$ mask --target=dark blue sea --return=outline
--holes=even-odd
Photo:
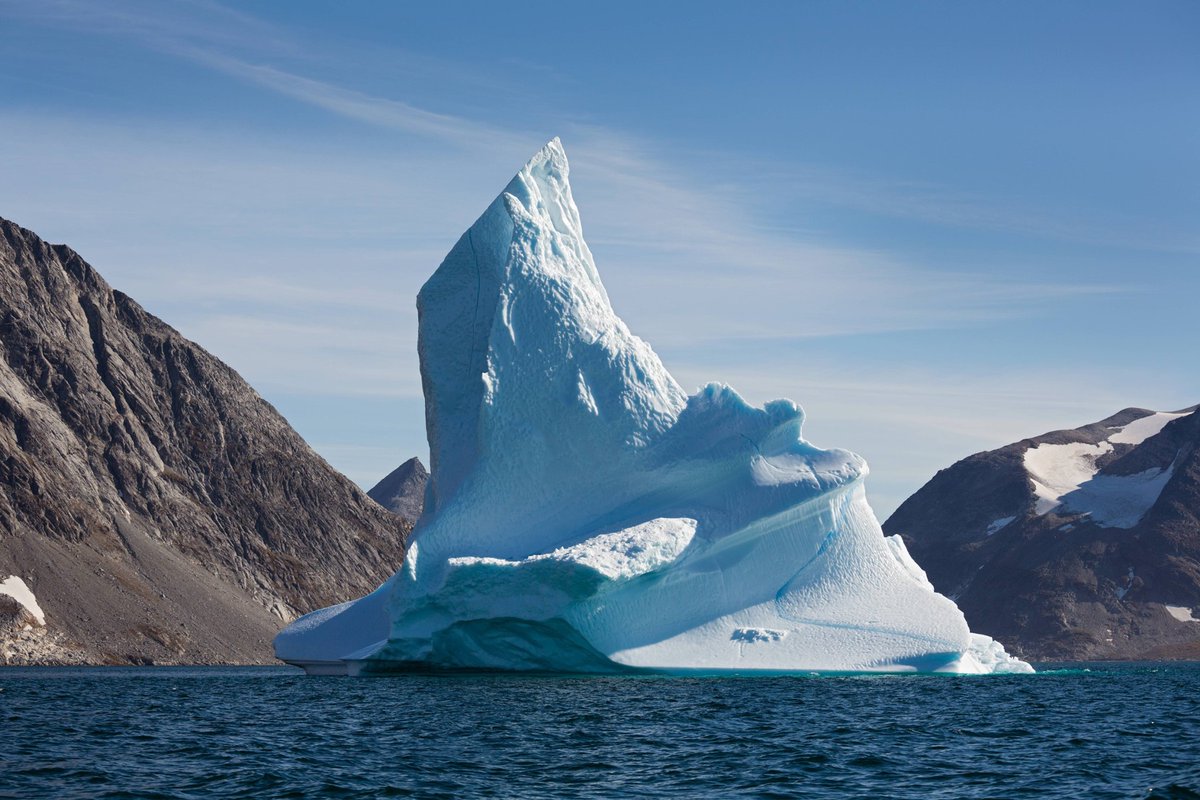
[[[699,797],[810,798],[1200,798],[1200,664],[1096,664],[1045,669],[1036,676],[964,677],[916,676],[747,678],[541,677],[503,675],[310,678],[285,668],[0,668],[0,797],[43,798]]]

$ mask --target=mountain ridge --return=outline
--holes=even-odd
[[[1108,658],[1193,657],[1200,652],[1200,625],[1186,618],[1200,605],[1200,406],[1160,413],[1133,406],[1092,424],[1050,432],[968,457],[941,471],[896,510],[883,526],[886,533],[901,534],[935,586],[956,598],[972,626],[1004,640],[1025,656],[1042,660]]]
[[[21,575],[45,610],[48,629],[65,643],[62,655],[94,662],[268,662],[273,631],[295,615],[374,587],[400,562],[410,525],[380,509],[310,448],[279,413],[232,369],[114,288],[71,247],[50,244],[11,221],[0,220],[0,576]]]

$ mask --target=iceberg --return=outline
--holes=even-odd
[[[989,637],[972,634],[955,604],[935,591],[898,536],[885,537],[864,495],[865,461],[848,451],[818,448],[802,438],[803,412],[788,399],[753,408],[728,386],[714,382],[688,397],[652,350],[615,314],[582,234],[565,152],[556,138],[532,158],[457,243],[418,294],[420,363],[432,468],[423,509],[400,570],[370,596],[300,617],[274,639],[277,657],[313,673],[366,674],[413,670],[515,670],[598,673],[1031,672]]]

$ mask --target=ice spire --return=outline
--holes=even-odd
[[[432,462],[430,489],[401,571],[371,596],[302,618],[276,637],[277,656],[313,671],[475,668],[611,671],[631,669],[727,671],[929,671],[980,672],[1028,670],[990,639],[972,635],[955,604],[935,592],[898,537],[884,538],[864,495],[865,462],[850,452],[817,448],[801,437],[801,410],[785,399],[754,409],[726,385],[711,384],[687,398],[646,343],[631,334],[612,308],[586,244],[570,189],[567,158],[556,138],[530,160],[460,240],[419,293],[419,348]]]

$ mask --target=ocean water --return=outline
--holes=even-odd
[[[1093,665],[1046,669],[1039,675],[987,677],[897,676],[750,678],[679,678],[480,675],[313,679],[286,668],[0,668],[0,797],[47,798],[689,797],[822,798],[1200,798],[1200,665],[1196,664]]]

